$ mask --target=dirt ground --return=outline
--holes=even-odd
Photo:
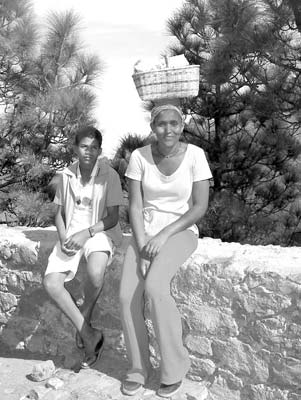
[[[127,360],[109,351],[104,351],[101,358],[93,369],[83,370],[78,371],[69,369],[59,368],[57,363],[53,360],[57,369],[55,376],[62,380],[64,384],[61,390],[66,391],[68,396],[60,397],[59,392],[53,393],[55,397],[50,397],[57,399],[98,400],[129,400],[129,397],[122,395],[120,388],[120,384],[125,375],[128,365]],[[42,362],[41,358],[30,355],[24,358],[24,354],[7,354],[3,357],[0,357],[0,400],[24,400],[31,390],[42,388],[44,391],[46,381],[40,382],[35,382],[29,379],[34,365]],[[185,379],[182,387],[179,393],[172,397],[172,400],[209,400],[207,388],[200,382],[193,382]],[[156,395],[156,389],[159,383],[159,375],[157,371],[154,371],[152,378],[145,386],[141,392],[131,398],[131,400],[158,400],[161,398]],[[35,400],[38,397],[30,397]]]
[[[8,358],[4,358],[0,357],[0,399],[7,400],[19,400],[22,396],[27,394],[34,387],[39,385],[39,383],[33,382],[28,379],[28,377],[31,372],[33,365],[40,361],[32,359]]]
[[[46,360],[39,356],[35,356],[31,354],[18,353],[12,354],[5,352],[3,357],[0,357],[0,400],[20,400],[21,397],[28,395],[31,390],[39,386],[43,386],[46,382],[35,382],[30,379],[30,375],[34,365],[38,364]],[[73,370],[58,368],[62,379],[64,382],[64,388],[71,390],[75,387],[74,383],[76,382],[76,389],[86,385],[89,374],[89,380],[94,379],[96,382],[104,372],[116,390],[118,390],[121,381],[124,376],[127,366],[126,360],[120,358],[116,359],[111,353],[105,351],[95,368],[88,371],[76,371],[76,368]],[[56,366],[60,366],[57,360],[53,360]]]

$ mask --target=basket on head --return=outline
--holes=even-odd
[[[197,96],[199,89],[199,73],[200,65],[189,65],[184,67],[174,68],[167,68],[142,72],[133,73],[133,79],[138,93],[141,99],[145,101],[150,100],[174,98],[181,98]]]

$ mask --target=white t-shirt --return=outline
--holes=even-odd
[[[145,232],[149,235],[153,236],[166,226],[176,220],[193,206],[191,197],[193,182],[210,179],[212,175],[203,150],[195,145],[188,144],[184,157],[180,165],[174,173],[168,176],[160,172],[153,159],[150,145],[137,149],[132,153],[125,175],[129,178],[142,182],[143,198],[143,211]],[[194,225],[191,228],[198,235],[198,228]]]
[[[92,223],[92,205],[94,184],[95,176],[97,172],[98,166],[96,162],[91,173],[91,177],[89,182],[84,185],[82,183],[82,179],[80,170],[79,165],[77,169],[76,190],[76,198],[74,206],[72,218],[68,230],[67,235],[69,236],[81,230],[88,228]]]
[[[79,183],[79,200],[75,201],[72,219],[70,225],[68,229],[68,236],[74,233],[87,228],[92,225],[92,206],[93,188],[93,184],[89,183],[84,186]]]

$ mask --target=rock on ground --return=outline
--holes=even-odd
[[[121,380],[124,376],[127,366],[126,360],[118,359],[108,352],[104,354],[95,367],[95,369],[83,370],[76,372],[69,369],[58,368],[51,379],[56,378],[64,383],[56,390],[48,387],[47,380],[42,382],[36,382],[31,379],[31,373],[35,366],[42,363],[41,360],[4,357],[0,358],[0,400],[25,400],[29,399],[46,400],[124,400],[128,399],[137,400],[154,400],[163,399],[155,395],[155,391],[159,384],[158,375],[155,373],[152,379],[141,392],[132,397],[124,396],[120,391]],[[201,382],[194,382],[189,380],[185,380],[182,388],[179,393],[172,397],[172,400],[209,400],[207,387]]]

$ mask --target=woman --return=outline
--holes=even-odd
[[[184,126],[184,117],[179,107],[169,104],[153,108],[151,115],[151,127],[156,137],[156,142],[136,150],[132,153],[126,173],[129,183],[129,211],[133,237],[126,253],[124,264],[120,290],[121,314],[126,346],[131,368],[122,384],[123,394],[134,395],[142,388],[150,374],[151,368],[147,330],[144,319],[144,295],[148,298],[150,305],[150,313],[161,356],[161,384],[157,392],[160,397],[170,397],[178,391],[190,365],[188,353],[183,345],[181,317],[170,293],[170,284],[179,267],[184,263],[197,247],[198,230],[195,224],[204,214],[208,204],[209,180],[212,176],[203,150],[193,145],[179,142]]]

